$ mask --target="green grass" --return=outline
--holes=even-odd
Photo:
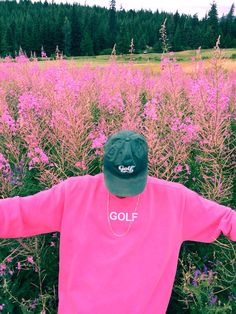
[[[73,57],[73,59],[77,61],[78,65],[86,63],[91,63],[95,65],[103,64],[107,64],[110,58],[110,55],[99,55],[97,56],[89,56]],[[159,63],[162,57],[162,53],[148,53],[146,54],[133,54],[133,62],[142,64],[150,62],[153,63]],[[192,60],[192,57],[196,56],[196,50],[185,50],[187,51],[175,52],[174,56],[177,58],[177,61],[188,62]],[[224,58],[229,59],[235,60],[236,48],[229,49],[221,49]],[[201,52],[202,59],[210,59],[213,53],[213,49],[202,49]],[[130,54],[124,54],[122,55],[117,55],[117,62],[128,63],[130,59]]]

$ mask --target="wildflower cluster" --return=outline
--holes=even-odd
[[[163,55],[160,73],[154,73],[150,70],[140,71],[132,61],[127,65],[118,65],[113,57],[110,65],[93,67],[89,65],[78,67],[74,61],[68,62],[59,58],[59,51],[54,64],[46,62],[42,68],[37,61],[32,62],[22,53],[13,61],[9,58],[0,63],[0,188],[1,196],[11,196],[20,193],[25,195],[53,185],[70,176],[98,173],[102,170],[103,146],[110,134],[121,129],[130,129],[140,132],[146,137],[149,148],[149,175],[168,180],[178,181],[212,199],[227,204],[233,204],[234,176],[236,149],[235,123],[236,115],[235,102],[236,72],[227,73],[220,65],[219,54],[215,55],[212,68],[206,70],[204,62],[197,57],[193,61],[193,71],[191,75],[185,73],[177,62],[173,52]],[[46,238],[39,239],[30,239],[29,243],[18,239],[16,251],[12,252],[13,259],[17,257],[14,266],[9,266],[13,261],[7,260],[4,251],[0,255],[0,277],[4,280],[13,274],[32,271],[38,275],[36,293],[28,300],[24,300],[25,308],[32,311],[44,313],[46,300],[56,297],[53,288],[42,284],[42,264],[51,271],[50,262],[45,264],[44,260],[57,261],[55,251],[58,247],[58,236]],[[205,263],[203,267],[197,266],[185,272],[179,293],[186,299],[192,294],[193,302],[187,301],[189,308],[197,307],[204,300],[202,307],[218,306],[222,298],[215,288],[223,282],[216,282],[217,270]],[[0,311],[4,310],[12,290],[17,290],[9,279],[5,284],[1,282],[7,299],[0,299]],[[165,43],[165,52],[169,51],[164,22],[161,33]],[[227,301],[235,301],[235,291],[231,290]],[[131,41],[131,53],[135,47]],[[232,256],[228,266],[235,260]],[[43,53],[42,58],[47,59]],[[232,248],[227,252],[233,252]]]

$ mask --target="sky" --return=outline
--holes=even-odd
[[[135,0],[116,0],[116,8],[119,10],[121,6],[126,10],[132,9],[136,10],[143,9],[150,9],[155,12],[158,8],[159,11],[173,12],[174,13],[178,10],[179,13],[192,14],[190,15],[198,14],[198,18],[203,18],[209,10],[214,0],[164,0],[160,1],[156,0],[141,0],[143,1]],[[69,3],[71,4],[76,3],[84,5],[85,4],[91,6],[95,5],[109,8],[110,0],[54,0],[54,3]],[[216,0],[219,18],[224,14],[226,15],[229,11],[232,4],[236,4],[235,0]],[[49,4],[52,0],[48,0]],[[40,1],[44,3],[44,0]]]

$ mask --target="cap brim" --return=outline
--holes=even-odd
[[[118,177],[111,173],[108,169],[104,168],[104,178],[105,184],[108,190],[113,194],[119,196],[133,196],[142,193],[144,190],[147,182],[148,170],[146,169],[141,173],[140,173],[136,176],[129,178],[122,178]]]

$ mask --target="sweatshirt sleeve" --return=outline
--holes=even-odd
[[[17,196],[12,198],[0,199],[0,238],[15,238],[32,236],[45,233],[60,231],[61,219],[63,213],[65,193],[64,192],[64,180],[58,184],[47,190],[42,191],[31,196],[21,197]]]
[[[183,215],[183,241],[187,240],[194,241],[209,243],[213,242],[220,236],[221,232],[231,240],[236,242],[236,211],[228,207],[219,204],[213,201],[207,199],[201,196],[195,192],[185,187],[184,189],[185,191],[185,203]]]

